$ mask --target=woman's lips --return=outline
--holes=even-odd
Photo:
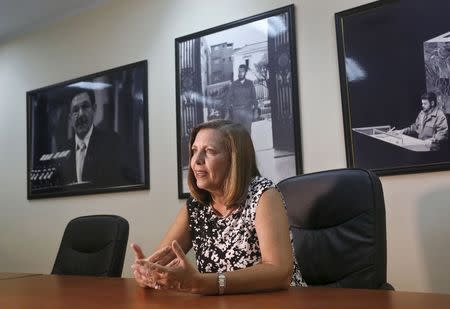
[[[194,171],[195,177],[197,178],[201,178],[206,176],[207,174],[207,172],[205,171]]]

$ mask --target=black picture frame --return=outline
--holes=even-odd
[[[380,175],[390,175],[450,169],[450,144],[448,140],[448,133],[450,109],[450,92],[448,75],[444,81],[439,75],[445,68],[437,59],[443,55],[441,49],[449,47],[450,29],[450,21],[448,17],[450,2],[443,0],[388,0],[374,2],[336,13],[335,18],[340,80],[347,161],[347,166],[369,169]],[[422,95],[431,92],[436,95],[436,107],[431,103],[432,109],[427,111],[425,117],[433,117],[437,120],[434,125],[426,118],[421,122],[430,129],[415,128],[404,130],[414,124],[421,111]]]
[[[33,199],[112,192],[149,189],[148,118],[148,89],[147,60],[133,63],[26,92],[27,95],[27,199]],[[81,150],[77,137],[85,137],[86,145]],[[79,162],[83,156],[84,164]]]
[[[189,163],[189,135],[192,128],[201,123],[214,119],[230,119],[241,123],[250,131],[255,147],[259,169],[263,175],[276,182],[287,177],[302,173],[301,139],[300,134],[294,7],[290,5],[181,37],[175,39],[176,85],[178,184],[179,198],[188,198],[187,175]],[[246,96],[232,97],[230,90],[238,75],[239,65],[244,65],[247,72],[245,76],[247,85]],[[238,102],[250,102],[254,103],[246,103],[237,108]],[[251,90],[253,83],[254,95]]]

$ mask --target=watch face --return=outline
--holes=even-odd
[[[219,277],[219,282],[221,286],[224,286],[225,284],[225,278],[223,275]]]
[[[220,295],[224,294],[226,283],[226,278],[224,274],[223,273],[219,273],[218,276],[219,293],[219,295]]]

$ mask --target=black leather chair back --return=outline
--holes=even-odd
[[[52,274],[71,275],[81,275],[98,276],[119,277],[121,276],[128,240],[129,227],[128,223],[124,218],[114,215],[94,215],[79,217],[74,219],[69,222],[65,230],[55,262],[53,267]]]
[[[382,288],[393,289],[390,285],[386,283],[386,245],[385,208],[382,187],[378,177],[371,172],[359,169],[339,169],[291,177],[282,181],[277,185],[285,200],[289,221],[294,240],[295,254],[301,268],[303,277],[308,285],[312,286],[317,285],[335,287],[364,288]]]

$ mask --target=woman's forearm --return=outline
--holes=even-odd
[[[289,288],[292,276],[293,267],[288,267],[265,264],[258,264],[251,267],[224,273],[226,277],[226,285],[224,290],[224,294],[232,294],[285,289]],[[203,274],[199,274],[195,281],[194,286],[191,292],[206,295],[211,295],[218,294],[219,290],[218,285],[218,273],[205,273]]]

